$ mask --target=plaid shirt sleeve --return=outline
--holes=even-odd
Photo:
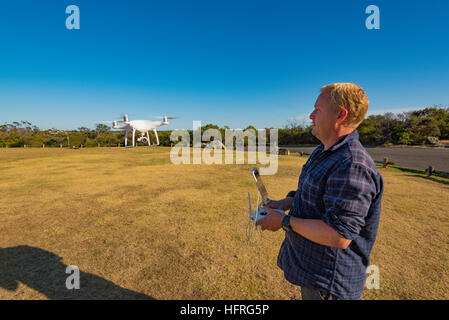
[[[326,184],[324,199],[325,212],[321,219],[335,229],[346,239],[353,240],[357,237],[365,223],[365,218],[369,210],[373,198],[376,194],[376,186],[372,176],[370,170],[363,165],[352,162],[348,162],[343,164],[334,172],[329,177]]]

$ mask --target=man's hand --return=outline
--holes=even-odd
[[[268,213],[265,217],[261,219],[256,222],[256,226],[260,225],[262,230],[266,230],[275,231],[279,230],[281,227],[282,219],[286,215],[274,210],[267,206],[262,207]]]
[[[288,197],[281,200],[275,201],[276,200],[272,200],[266,205],[270,208],[275,209],[280,209],[284,211],[290,210],[292,205],[293,199],[295,198],[291,197]]]

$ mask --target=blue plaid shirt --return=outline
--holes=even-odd
[[[290,212],[291,216],[306,219],[321,219],[345,238],[353,240],[347,249],[340,249],[315,243],[292,231],[286,232],[285,239],[281,246],[278,258],[278,265],[284,272],[285,278],[290,282],[297,285],[313,289],[324,290],[343,299],[360,299],[362,294],[366,276],[366,270],[369,265],[369,256],[375,240],[379,223],[381,208],[381,198],[383,190],[383,181],[373,161],[358,139],[359,135],[356,130],[343,137],[325,152],[323,144],[316,148],[302,169]]]

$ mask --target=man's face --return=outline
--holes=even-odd
[[[322,142],[326,140],[336,129],[338,114],[330,104],[329,99],[329,93],[321,93],[317,99],[315,105],[314,111],[309,116],[313,123],[312,134],[318,138]]]

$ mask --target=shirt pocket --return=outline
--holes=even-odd
[[[309,172],[303,177],[302,190],[305,195],[312,200],[317,198],[321,189],[322,174],[319,170],[316,170]]]
[[[319,170],[314,170],[304,175],[303,180],[301,184],[300,195],[299,201],[301,210],[301,216],[304,218],[320,218],[323,207],[323,198],[324,190],[323,181],[324,181],[323,177],[324,173]]]

